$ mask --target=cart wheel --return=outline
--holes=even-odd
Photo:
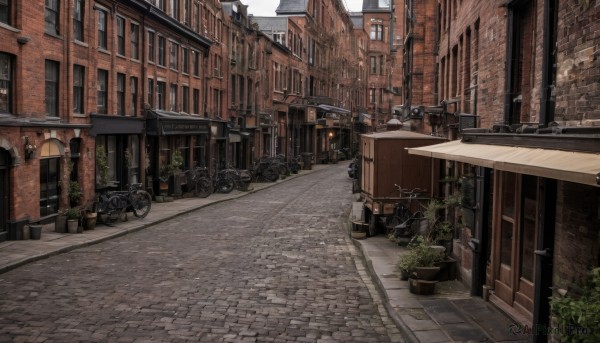
[[[371,213],[369,223],[369,236],[372,237],[377,235],[378,227],[379,216],[377,216]]]

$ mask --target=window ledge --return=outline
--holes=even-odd
[[[21,30],[14,27],[10,25],[4,23],[0,23],[0,28],[3,28],[16,33],[20,33],[21,31]]]
[[[103,48],[100,48],[99,46],[98,50],[99,52],[104,54],[111,55],[111,52]]]
[[[75,39],[74,42],[77,45],[79,45],[87,48],[88,47],[90,46],[86,43]]]

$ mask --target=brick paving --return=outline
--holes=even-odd
[[[212,205],[123,236],[24,265],[0,275],[0,341],[29,342],[316,342],[402,342],[399,332],[389,317],[355,246],[351,243],[344,225],[352,201],[351,180],[347,177],[345,164],[339,164],[240,198]]]

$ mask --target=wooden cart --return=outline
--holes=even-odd
[[[364,201],[365,221],[369,222],[369,232],[371,236],[377,234],[379,226],[379,217],[389,215],[393,213],[395,203],[399,201],[400,195],[395,186],[396,184],[405,189],[419,188],[426,191],[432,197],[439,194],[438,183],[440,173],[438,160],[416,155],[409,155],[406,148],[418,147],[443,143],[447,139],[408,131],[397,130],[378,133],[361,135],[361,151],[362,159],[360,184],[362,197]]]

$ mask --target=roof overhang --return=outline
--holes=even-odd
[[[439,144],[408,149],[409,154],[425,156],[440,159],[463,162],[498,170],[530,175],[600,187],[600,154],[536,148],[465,143],[457,140]]]

